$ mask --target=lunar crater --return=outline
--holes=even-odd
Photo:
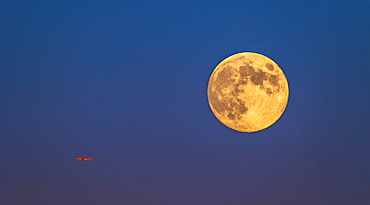
[[[271,84],[275,86],[278,86],[279,78],[278,77],[273,75],[269,75],[268,79]]]
[[[274,66],[272,64],[268,63],[265,65],[268,70],[273,71],[274,70]]]
[[[263,85],[263,81],[267,79],[267,77],[266,73],[262,72],[258,72],[254,73],[251,77],[251,81],[253,82],[253,84],[261,86]]]
[[[248,65],[244,65],[239,67],[240,76],[243,77],[249,76],[253,75],[255,71],[254,70],[252,66]]]

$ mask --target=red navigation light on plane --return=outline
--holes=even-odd
[[[77,160],[86,161],[91,161],[92,159],[92,157],[88,158],[76,158]]]

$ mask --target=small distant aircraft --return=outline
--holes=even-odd
[[[92,159],[92,157],[88,158],[76,158],[77,160],[86,161],[91,161]]]

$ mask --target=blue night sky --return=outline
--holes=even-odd
[[[91,0],[37,1],[2,0],[0,4],[0,204],[25,205],[56,204],[60,205],[143,204],[178,204],[243,205],[300,204],[367,205],[370,201],[370,0],[342,1],[338,0],[316,1],[179,1],[95,1]],[[229,129],[216,119],[209,107],[207,97],[207,82],[216,65],[230,55],[245,51],[261,53],[271,58],[283,69],[290,85],[290,97],[285,113],[272,127],[256,133],[242,133]],[[94,157],[90,162],[77,161],[75,157]]]

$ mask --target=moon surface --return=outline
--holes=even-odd
[[[248,52],[243,52],[231,56],[222,61],[214,70],[209,80],[207,93],[210,107],[217,119],[229,128],[242,132],[256,132],[267,128],[276,122],[282,115],[288,103],[289,89],[287,80],[281,68],[273,61],[264,55]]]

